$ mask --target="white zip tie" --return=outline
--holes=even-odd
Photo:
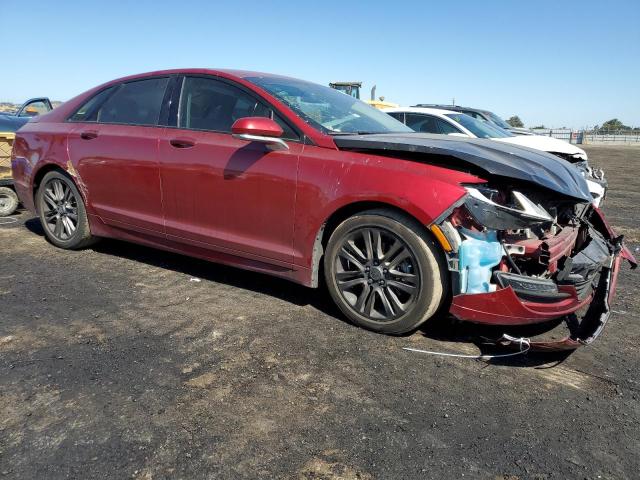
[[[504,333],[503,336],[500,340],[505,340],[518,343],[521,351],[506,354],[490,355],[470,355],[441,352],[422,350],[409,347],[403,347],[403,350],[440,356],[475,359],[479,360],[488,359],[501,358],[525,354],[530,350],[530,339],[522,337],[518,338],[512,337]]]

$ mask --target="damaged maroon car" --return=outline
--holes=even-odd
[[[559,344],[538,344],[537,348],[571,348],[591,342],[602,330],[608,318],[621,260],[636,261],[594,206],[585,179],[567,163],[548,153],[482,139],[466,139],[417,133],[386,114],[333,89],[290,78],[249,72],[193,69],[156,72],[121,79],[102,85],[29,122],[17,133],[12,164],[16,187],[23,204],[38,214],[50,242],[64,249],[87,247],[99,237],[117,238],[270,274],[316,288],[323,277],[336,304],[354,324],[391,335],[411,331],[439,311],[449,311],[459,319],[478,323],[509,326],[542,323],[585,310],[577,329]]]

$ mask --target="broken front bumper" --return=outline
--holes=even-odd
[[[590,343],[597,338],[604,328],[610,315],[610,304],[614,297],[621,260],[626,259],[634,269],[638,265],[634,257],[607,223],[599,209],[594,209],[595,226],[616,248],[608,264],[602,267],[596,288],[582,299],[574,286],[566,285],[559,286],[558,291],[564,294],[564,298],[554,302],[539,302],[523,300],[511,286],[487,293],[455,295],[449,312],[460,319],[485,324],[512,326],[540,323],[569,315],[588,305],[588,309],[579,324],[568,337],[560,341],[540,342],[531,341],[531,350],[570,350]]]

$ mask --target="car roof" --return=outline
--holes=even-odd
[[[457,111],[457,112],[465,110],[477,112],[487,114],[490,112],[487,110],[471,107],[467,107],[455,105],[435,104],[416,104],[415,107],[425,107],[434,108],[447,109],[453,111]]]
[[[148,77],[165,75],[188,74],[202,74],[230,77],[234,77],[243,79],[248,77],[279,78],[285,79],[294,77],[287,77],[289,76],[247,70],[231,69],[194,68],[182,68],[178,69],[169,69],[153,71],[131,75],[112,80],[108,82],[109,84],[138,79]]]
[[[413,106],[416,107],[439,108],[444,108],[444,109],[457,111],[464,110],[470,110],[474,112],[487,112],[479,108],[469,107],[463,107],[459,105],[448,105],[441,103],[418,103]]]
[[[440,115],[461,113],[455,111],[437,108],[419,107],[392,107],[390,108],[384,108],[383,111],[390,113],[394,112],[415,113],[433,114]]]

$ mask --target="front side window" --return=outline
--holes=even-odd
[[[20,117],[34,117],[46,113],[50,110],[48,105],[43,101],[35,101],[28,104],[20,113]]]
[[[492,112],[486,112],[486,113],[491,121],[500,127],[504,129],[510,129],[511,127],[509,124],[500,117],[494,113]]]
[[[234,122],[240,118],[251,117],[262,117],[271,118],[283,128],[283,139],[298,139],[298,135],[286,122],[269,107],[241,89],[227,83],[212,78],[196,77],[185,77],[183,85],[179,104],[178,123],[179,128],[229,133]]]
[[[283,77],[250,77],[244,78],[263,89],[291,108],[301,119],[314,128],[328,134],[359,134],[382,133],[408,133],[412,130],[389,115],[361,101],[331,88],[300,80]]]
[[[153,126],[158,124],[162,103],[169,78],[154,78],[129,82],[124,84],[106,100],[97,112],[97,121],[101,123],[110,123],[149,126]]]

